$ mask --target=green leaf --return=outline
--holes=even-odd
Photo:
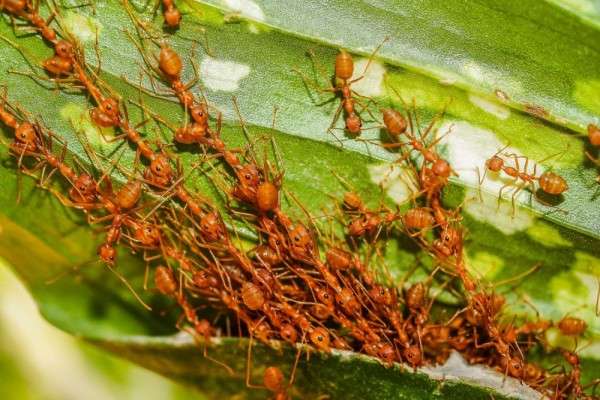
[[[255,6],[237,13],[218,8],[229,2],[188,2],[177,4],[186,12],[181,28],[168,41],[186,60],[185,81],[193,79],[189,56],[200,65],[200,84],[210,101],[225,114],[224,139],[233,146],[246,145],[230,98],[235,95],[253,138],[266,134],[274,136],[285,163],[285,185],[316,217],[332,204],[332,195],[339,198],[345,189],[332,171],[346,179],[374,205],[383,197],[390,205],[402,198],[401,178],[379,185],[395,155],[363,141],[350,140],[337,130],[343,146],[327,131],[338,103],[323,95],[306,85],[295,69],[326,86],[339,46],[366,57],[388,36],[366,78],[376,88],[372,95],[379,104],[401,106],[393,88],[407,100],[414,98],[423,125],[445,108],[438,135],[451,131],[440,145],[459,174],[445,198],[450,205],[464,203],[465,224],[469,230],[467,250],[470,269],[495,282],[518,276],[540,262],[542,268],[513,286],[501,286],[516,314],[536,314],[522,299],[527,298],[544,318],[559,319],[567,313],[584,318],[590,326],[588,335],[593,341],[600,336],[600,324],[595,308],[600,272],[600,211],[596,199],[595,171],[584,157],[583,129],[600,109],[595,93],[600,86],[600,61],[596,49],[600,33],[597,26],[574,12],[540,0],[465,3],[457,0],[357,3],[333,0],[325,2],[257,1],[246,3]],[[18,193],[14,161],[0,167],[0,227],[0,252],[29,287],[45,317],[55,325],[175,379],[200,386],[216,398],[225,385],[242,392],[246,342],[230,339],[209,347],[211,356],[236,367],[236,377],[227,377],[224,369],[190,352],[191,347],[160,336],[174,332],[174,320],[158,315],[169,308],[146,293],[156,312],[148,314],[110,272],[94,262],[97,239],[80,215],[64,209],[50,194],[32,186],[32,180],[24,177],[20,204],[14,203]],[[302,363],[295,391],[307,395],[330,394],[334,397],[376,398],[399,391],[409,397],[484,396],[479,389],[446,381],[441,386],[419,375],[387,369],[363,357],[313,355],[310,363]],[[9,96],[42,120],[68,143],[70,154],[86,162],[81,136],[103,155],[128,148],[105,142],[89,122],[87,98],[75,91],[69,94],[11,71],[32,71],[16,48],[5,41],[0,46],[0,81],[8,87]],[[95,15],[88,9],[62,10],[61,22],[85,43],[89,62],[94,63],[94,32],[97,27],[102,77],[126,99],[137,99],[141,56],[124,31],[134,27],[119,2],[98,2]],[[528,195],[518,201],[515,218],[509,201],[496,212],[500,181],[486,177],[481,202],[476,167],[507,143],[518,152],[536,161],[561,152],[542,165],[564,175],[571,187],[557,207],[548,207]],[[14,43],[34,66],[52,53],[37,37],[14,31],[7,19],[0,23],[0,34]],[[395,277],[401,277],[414,261],[415,252],[401,243],[387,245],[385,256]],[[119,270],[134,287],[141,289],[145,266],[136,257],[121,253]],[[176,123],[183,114],[176,102],[144,97],[144,103]],[[215,196],[214,187],[201,172],[188,177],[188,185]],[[278,358],[277,352],[257,349],[257,366]],[[147,137],[170,141],[171,132],[146,130]],[[323,78],[306,53],[310,49],[329,75]],[[198,155],[180,150],[181,162],[188,168]],[[583,352],[592,360],[600,354],[597,341]],[[376,129],[364,132],[365,139],[379,139],[383,134]],[[121,160],[130,166],[135,156],[129,148]],[[295,352],[288,348],[282,354],[289,366]],[[303,218],[291,200],[283,205]],[[142,119],[134,105],[128,104],[134,119]],[[259,391],[248,391],[249,396],[265,396]],[[273,107],[278,109],[273,130]],[[4,147],[1,159],[10,159]],[[336,373],[348,367],[348,375]]]

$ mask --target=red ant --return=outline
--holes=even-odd
[[[515,154],[506,155],[514,160],[515,167],[505,165],[505,160],[498,155],[505,149],[502,149],[486,161],[486,171],[498,172],[502,171],[514,179],[513,181],[504,185],[499,192],[499,200],[501,199],[504,189],[520,181],[521,182],[514,191],[512,197],[513,215],[515,211],[515,199],[518,193],[527,187],[534,188],[534,183],[537,181],[539,188],[545,193],[556,196],[561,194],[568,190],[568,184],[562,177],[557,174],[550,171],[546,171],[538,176],[537,173],[537,164],[534,164],[533,171],[529,174],[529,158],[524,156],[519,156]],[[521,166],[518,159],[525,158],[524,164],[521,169]],[[547,160],[547,158],[539,162]]]
[[[287,384],[284,384],[284,377],[283,373],[279,367],[271,366],[264,369],[263,376],[263,386],[259,386],[251,384],[251,378],[250,373],[252,365],[251,355],[252,351],[252,336],[250,337],[248,346],[246,372],[246,386],[249,388],[262,389],[266,389],[273,393],[273,400],[286,400],[290,399],[288,391],[294,384],[297,367],[301,353],[301,349],[298,350],[295,359],[290,375],[290,378]]]
[[[40,16],[37,8],[39,4],[34,8],[31,2],[26,0],[5,0],[0,3],[0,11],[5,11],[14,16],[21,18],[27,21],[37,29],[44,39],[52,43],[56,42],[56,32],[49,25],[55,17],[54,12],[46,21]]]
[[[589,124],[587,128],[588,134],[588,139],[591,145],[595,147],[600,147],[600,129],[597,125],[593,124]],[[596,165],[600,165],[600,161],[592,156],[587,150],[585,153],[588,158]],[[596,180],[600,183],[600,175]]]
[[[165,25],[169,28],[175,29],[179,27],[179,24],[181,20],[181,13],[174,4],[174,0],[162,0],[163,14]]]
[[[335,86],[331,86],[326,88],[319,87],[316,82],[311,82],[300,70],[294,70],[301,75],[304,81],[310,83],[322,92],[330,92],[341,95],[341,102],[336,111],[328,132],[332,132],[343,110],[344,111],[345,129],[351,134],[357,136],[361,134],[363,122],[355,107],[355,103],[361,105],[363,109],[367,109],[360,102],[356,97],[363,97],[351,89],[352,84],[357,82],[364,78],[367,70],[372,62],[375,55],[389,38],[385,38],[382,43],[378,45],[370,56],[363,72],[359,77],[352,79],[354,72],[354,64],[352,56],[344,50],[340,50],[335,61],[335,72],[334,76]],[[317,58],[311,50],[309,54],[313,59]]]
[[[230,375],[233,375],[233,370],[227,365],[207,355],[207,345],[212,335],[212,329],[211,325],[207,320],[198,318],[195,310],[186,298],[175,278],[172,270],[168,267],[162,266],[158,266],[155,271],[155,285],[161,294],[174,298],[183,310],[185,319],[192,325],[193,329],[192,333],[194,337],[201,337],[205,340],[203,353],[204,357],[224,367]]]
[[[148,32],[148,28],[147,24],[139,20],[130,8],[128,1],[124,1],[125,7],[136,27],[137,33],[140,38],[146,37],[156,43],[161,48],[157,60],[157,67],[149,59],[143,45],[133,38],[132,34],[128,32],[128,34],[138,49],[147,67],[153,71],[156,75],[169,83],[173,91],[186,110],[189,111],[196,101],[189,89],[195,85],[198,79],[196,68],[193,69],[197,77],[187,84],[184,84],[181,80],[181,75],[183,68],[183,64],[180,56],[170,47],[166,43],[159,44]],[[192,118],[201,125],[206,122],[203,112],[199,114],[191,113]],[[164,0],[164,2],[174,6],[173,0]],[[153,86],[154,84],[153,76],[149,75]],[[148,35],[143,35],[144,31]]]
[[[582,335],[585,331],[587,327],[587,323],[579,318],[571,317],[565,317],[558,322],[558,327],[562,334],[570,336],[578,336]]]
[[[579,356],[574,352],[563,350],[561,352],[567,363],[571,366],[571,370],[567,373],[560,374],[556,383],[556,388],[553,399],[571,398],[592,400],[598,398],[595,396],[587,396],[584,391],[588,387],[600,385],[600,379],[596,379],[586,385],[581,385],[581,368]]]

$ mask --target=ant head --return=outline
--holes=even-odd
[[[31,123],[27,122],[23,122],[16,128],[15,132],[15,136],[18,141],[24,143],[31,143],[35,142],[36,136],[36,132],[34,127]]]
[[[116,251],[114,247],[107,243],[101,245],[98,249],[98,254],[102,261],[104,261],[106,264],[113,265],[115,261],[116,255]]]
[[[343,288],[336,297],[337,302],[344,308],[346,312],[352,314],[359,311],[360,305],[357,300],[352,290],[348,288]]]
[[[410,364],[414,367],[420,365],[422,359],[422,355],[421,351],[418,346],[414,345],[408,347],[404,349],[403,354],[404,357],[408,362]]]
[[[200,270],[195,272],[192,279],[194,283],[198,288],[202,289],[206,289],[210,287],[211,283],[210,276],[207,272],[203,270]]]
[[[348,227],[348,233],[352,236],[361,236],[365,234],[366,232],[366,224],[363,218],[359,217],[353,220]]]
[[[505,360],[504,356],[501,360],[502,364],[508,362],[507,368],[509,375],[510,375],[516,378],[521,378],[523,374],[524,365],[524,361],[520,358],[516,356],[506,360]]]
[[[326,329],[321,327],[316,327],[310,334],[310,339],[314,346],[321,350],[329,350],[329,346],[330,340],[329,333]]]
[[[137,240],[145,246],[157,246],[160,242],[160,232],[158,228],[153,225],[147,224],[149,225],[143,225],[139,227],[135,230],[134,235],[135,239]]]
[[[259,172],[257,168],[254,164],[246,164],[239,169],[239,173],[238,175],[241,181],[242,185],[247,186],[254,187],[258,186],[260,181],[260,177]]]
[[[101,102],[100,107],[101,111],[106,114],[113,117],[118,115],[119,113],[119,108],[118,101],[112,97],[108,97]]]
[[[330,290],[320,287],[316,287],[314,290],[317,298],[319,301],[325,305],[329,305],[333,304],[334,298],[334,297]]]
[[[84,174],[79,175],[73,184],[74,186],[81,195],[88,195],[96,193],[96,187],[95,183],[93,179],[90,175],[84,173]]]
[[[452,171],[451,167],[447,161],[440,158],[433,163],[432,168],[433,173],[437,176],[445,178],[449,177]]]
[[[594,146],[600,146],[600,129],[597,125],[593,124],[589,124],[587,128],[589,141]]]
[[[160,177],[169,177],[172,173],[172,169],[166,156],[159,154],[152,160],[150,164],[150,168],[153,174]]]
[[[181,15],[180,11],[176,8],[174,7],[170,8],[163,12],[165,24],[170,28],[176,28],[179,24],[181,19]]]
[[[206,123],[206,122],[208,118],[208,113],[206,107],[207,106],[203,103],[192,106],[190,109],[190,114],[192,118],[196,123],[200,123],[201,124]]]
[[[394,348],[391,344],[387,343],[383,345],[382,345],[378,352],[379,357],[385,362],[389,363],[393,362],[396,358],[396,353]]]
[[[57,56],[64,58],[71,58],[73,54],[73,48],[72,44],[65,40],[59,40],[55,45],[55,52]]]
[[[440,239],[443,243],[445,245],[450,248],[454,248],[460,245],[462,238],[461,232],[457,229],[449,226],[442,230],[440,234]]]
[[[502,168],[504,164],[504,160],[498,156],[496,155],[486,161],[486,167],[490,170],[494,172],[499,172]]]
[[[219,240],[223,233],[225,229],[221,226],[221,222],[218,216],[215,212],[211,212],[206,214],[201,218],[200,223],[200,228],[203,238],[208,241],[213,242]]]
[[[383,305],[391,305],[393,300],[390,291],[386,287],[379,285],[374,285],[369,293],[373,300],[377,303]]]
[[[312,248],[312,239],[308,230],[304,225],[298,223],[294,229],[290,233],[290,237],[293,242],[294,246],[307,247]]]

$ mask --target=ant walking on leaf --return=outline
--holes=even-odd
[[[302,78],[305,84],[314,88],[320,92],[331,93],[342,99],[334,114],[333,119],[327,131],[333,133],[339,118],[343,115],[346,132],[355,137],[360,135],[363,129],[363,121],[360,115],[362,111],[367,111],[374,120],[374,117],[368,107],[373,100],[356,92],[352,89],[352,85],[365,78],[367,72],[377,53],[389,38],[386,37],[375,49],[371,54],[364,69],[360,75],[354,78],[354,62],[350,53],[343,49],[336,55],[334,74],[333,80],[334,84],[328,87],[323,87],[317,82],[309,78],[300,70],[294,69]],[[327,76],[318,61],[315,53],[311,49],[308,53],[319,72],[323,76]],[[361,111],[357,110],[356,105],[361,106]]]
[[[506,146],[487,160],[485,164],[485,171],[480,181],[480,187],[483,182],[488,172],[493,173],[498,173],[502,172],[510,178],[510,181],[502,186],[499,191],[498,198],[498,205],[499,207],[504,190],[510,187],[514,187],[511,199],[513,218],[516,211],[516,203],[517,195],[523,190],[529,188],[536,198],[543,204],[550,205],[540,197],[537,189],[547,195],[553,196],[555,198],[567,191],[569,187],[564,178],[550,170],[548,170],[538,175],[538,165],[554,157],[564,154],[564,152],[552,155],[534,163],[527,157],[513,153],[501,154],[509,146]],[[507,160],[512,160],[512,165],[508,165]]]

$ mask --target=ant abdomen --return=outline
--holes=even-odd
[[[545,192],[552,195],[559,195],[568,190],[568,185],[564,178],[553,172],[547,171],[542,174],[539,178],[539,184],[541,189]]]
[[[347,52],[345,50],[341,50],[336,57],[335,64],[335,74],[336,78],[343,80],[347,80],[351,78],[353,74],[354,70],[354,65],[352,56]]]

